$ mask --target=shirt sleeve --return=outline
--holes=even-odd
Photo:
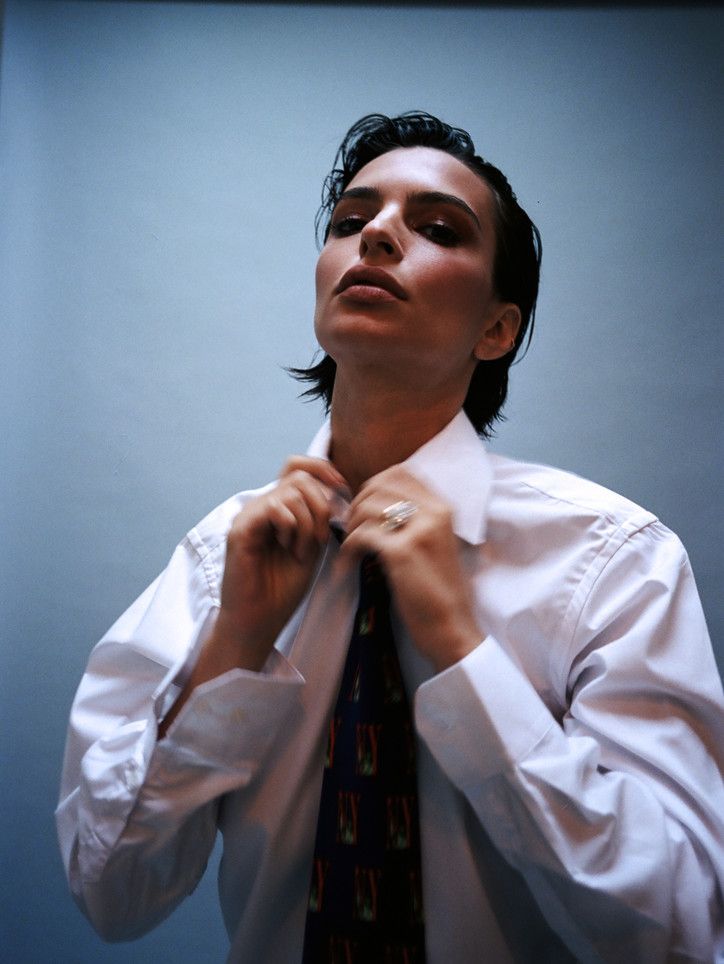
[[[466,797],[495,845],[522,875],[552,928],[562,937],[577,960],[618,962],[711,961],[724,950],[722,898],[724,805],[720,760],[724,722],[721,687],[689,563],[678,539],[659,524],[651,524],[625,541],[603,568],[579,612],[572,641],[563,639],[551,659],[565,660],[566,713],[554,717],[510,652],[490,636],[464,660],[422,685],[416,696],[416,720],[420,735],[451,780]]]
[[[157,725],[175,698],[214,619],[218,604],[217,581],[209,558],[199,554],[199,546],[187,538],[178,548],[165,571],[113,626],[92,653],[72,708],[60,795],[56,816],[61,850],[73,896],[102,936],[109,940],[129,940],[150,930],[194,889],[204,870],[215,839],[219,797],[252,781],[294,704],[303,679],[275,650],[260,673],[233,670],[195,689],[161,742],[157,740]]]

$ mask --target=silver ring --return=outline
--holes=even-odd
[[[382,528],[389,531],[394,531],[404,526],[409,519],[418,509],[417,505],[413,501],[404,500],[393,503],[382,511],[379,524]]]

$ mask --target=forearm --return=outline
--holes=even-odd
[[[166,916],[194,888],[206,864],[216,833],[216,801],[223,795],[246,786],[253,778],[296,700],[301,678],[281,657],[274,657],[264,674],[235,670],[194,689],[163,741],[156,741],[156,712],[151,702],[146,715],[107,730],[84,753],[77,773],[72,772],[72,748],[64,777],[64,793],[57,814],[59,833],[71,888],[78,903],[106,939],[129,939],[148,930]]]
[[[81,779],[77,799],[64,801],[58,811],[58,823],[63,837],[63,826],[74,837],[67,868],[70,887],[76,901],[102,938],[110,941],[134,939],[149,931],[169,915],[194,888],[204,871],[216,836],[217,787],[211,786],[209,780],[197,774],[195,786],[184,801],[184,784],[178,779],[179,761],[163,761],[159,756],[152,760],[141,787],[126,794],[119,786],[117,799],[103,803],[98,797],[99,784],[107,781],[85,774]],[[166,785],[175,776],[176,786]]]
[[[250,502],[235,517],[227,536],[220,604],[213,626],[175,703],[169,710],[159,729],[159,739],[163,739],[195,689],[233,670],[260,672],[269,658],[276,640],[306,593],[318,564],[323,546],[329,541],[330,486],[344,482],[331,464],[323,460],[298,458],[288,461],[280,483]]]
[[[268,660],[274,643],[274,637],[265,637],[254,640],[240,638],[221,610],[218,614],[210,633],[201,648],[197,659],[177,698],[160,723],[158,729],[158,739],[162,740],[194,691],[199,687],[236,669],[252,672],[260,672]]]
[[[622,751],[615,769],[613,747],[602,753],[600,745],[580,727],[561,728],[529,682],[490,638],[468,660],[420,688],[417,697],[417,728],[450,779],[464,793],[497,848],[520,872],[552,925],[580,960],[603,960],[664,961],[668,954],[683,953],[704,961],[711,956],[718,909],[715,873],[717,842],[715,809],[722,804],[720,787],[695,739],[682,747],[678,761],[683,774],[689,768],[699,775],[698,802],[663,771],[657,776],[652,765]],[[662,733],[662,747],[668,742],[668,734]]]

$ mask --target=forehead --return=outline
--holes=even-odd
[[[491,189],[481,177],[456,158],[443,151],[428,147],[395,148],[364,165],[347,186],[347,190],[353,187],[372,187],[379,190],[384,194],[409,194],[428,191],[441,192],[456,195],[466,202],[476,213],[480,219],[493,217],[493,198]]]

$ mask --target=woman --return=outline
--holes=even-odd
[[[302,373],[331,414],[306,455],[291,458],[276,484],[231,498],[187,535],[166,570],[96,647],[74,705],[58,821],[73,894],[100,932],[110,940],[137,936],[162,919],[196,885],[219,828],[225,837],[219,888],[234,961],[413,960],[448,962],[569,960],[648,961],[713,959],[721,921],[722,784],[714,762],[723,699],[688,561],[677,539],[653,516],[619,496],[565,473],[489,455],[481,442],[505,400],[508,367],[533,322],[540,255],[539,235],[498,170],[477,157],[468,135],[424,114],[363,117],[343,141],[320,216],[326,240],[317,265],[315,330],[326,357]],[[360,634],[378,632],[355,611],[359,564],[373,558],[390,586],[394,645],[384,657],[389,682],[400,669],[414,726],[413,789],[392,798],[408,803],[402,846],[411,887],[394,913],[387,852],[398,844],[361,839],[373,818],[357,817],[358,797],[335,784],[337,730],[357,734],[356,778],[365,788],[377,724],[344,721],[345,704],[357,700]],[[338,868],[338,856],[353,853],[353,878]],[[378,868],[369,851],[385,852]]]

